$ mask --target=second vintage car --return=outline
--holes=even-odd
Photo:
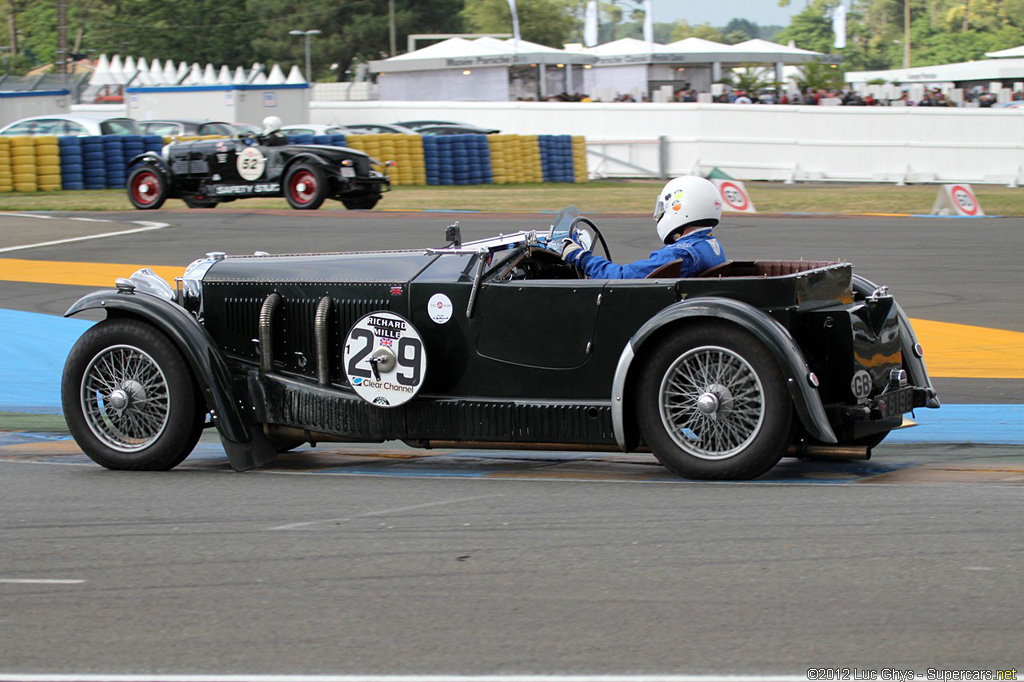
[[[67,357],[62,386],[64,413],[76,442],[96,462],[113,469],[171,469],[188,456],[205,426],[216,427],[234,469],[256,467],[303,442],[404,440],[409,446],[601,451],[649,451],[672,472],[695,479],[746,479],[764,474],[784,456],[840,455],[864,458],[914,408],[939,406],[908,318],[887,290],[853,274],[849,262],[730,261],[699,277],[678,278],[678,261],[645,280],[589,280],[561,260],[554,246],[567,234],[589,229],[604,244],[595,225],[568,209],[549,227],[462,244],[457,225],[446,229],[446,247],[402,251],[236,256],[213,253],[189,265],[175,290],[147,270],[79,300],[66,314],[103,309],[108,318],[86,331]]]
[[[157,209],[169,198],[180,198],[191,208],[212,208],[221,203],[243,198],[284,196],[292,207],[298,209],[318,209],[327,198],[339,200],[348,209],[373,209],[390,186],[388,177],[372,166],[379,163],[364,153],[350,148],[310,144],[263,144],[263,138],[251,135],[167,144],[160,153],[148,152],[131,160],[127,187],[128,199],[138,209]]]

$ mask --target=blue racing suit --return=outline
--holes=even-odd
[[[644,278],[661,266],[672,261],[682,259],[680,277],[694,276],[727,260],[722,246],[713,236],[711,227],[695,230],[681,237],[675,242],[655,251],[647,258],[624,265],[619,265],[593,254],[587,250],[580,250],[567,255],[567,262],[575,265],[583,271],[588,279],[619,279]]]

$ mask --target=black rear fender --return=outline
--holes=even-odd
[[[701,320],[716,319],[731,322],[752,334],[768,348],[786,379],[795,410],[802,424],[811,436],[824,443],[836,443],[837,439],[828,420],[820,395],[810,380],[811,371],[799,347],[786,329],[775,319],[749,304],[730,299],[706,297],[676,303],[662,310],[641,327],[623,350],[613,379],[612,400],[612,417],[617,443],[625,450],[634,449],[639,437],[632,404],[633,384],[641,369],[640,364],[634,361],[646,344],[656,344],[659,338],[682,325],[700,324]]]

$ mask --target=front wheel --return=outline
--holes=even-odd
[[[161,207],[167,198],[167,185],[161,173],[152,167],[143,165],[132,171],[127,181],[128,197],[133,206],[139,209],[157,209]]]
[[[341,201],[345,208],[351,210],[369,210],[374,208],[381,199],[381,194],[374,194],[365,196],[342,199]]]
[[[286,175],[284,191],[288,203],[295,209],[315,210],[322,205],[327,196],[328,189],[326,176],[322,169],[314,165],[301,163],[290,168]]]
[[[641,374],[636,402],[638,419],[642,435],[656,457],[670,470],[683,477],[697,479],[749,479],[762,475],[779,462],[787,447],[793,409],[784,377],[768,349],[752,335],[737,327],[721,322],[695,323],[673,335],[656,347]]]
[[[125,470],[165,470],[173,468],[188,456],[197,442],[203,428],[204,414],[190,370],[179,352],[163,334],[146,323],[131,319],[108,319],[90,328],[72,348],[64,368],[61,391],[63,410],[72,436],[88,457],[106,468]]]

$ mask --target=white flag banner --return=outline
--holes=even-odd
[[[654,43],[653,28],[653,11],[652,0],[645,0],[644,4],[644,8],[643,37],[645,42],[650,43]]]
[[[507,0],[511,11],[513,27],[513,36],[515,49],[518,50],[518,44],[521,38],[520,33],[519,21],[518,18],[516,4],[516,0]]]
[[[846,8],[841,2],[834,10],[832,25],[833,31],[835,35],[834,44],[835,48],[846,48]]]
[[[598,7],[597,0],[589,0],[586,6],[584,20],[584,45],[587,47],[593,47],[597,45],[599,36],[598,25]]]

